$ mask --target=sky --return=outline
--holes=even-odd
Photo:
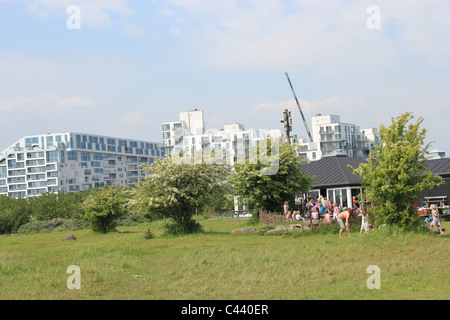
[[[335,0],[135,0],[0,0],[0,150],[4,150],[23,136],[70,131],[135,139],[162,142],[161,122],[179,120],[179,112],[195,109],[204,110],[206,129],[222,129],[223,125],[237,122],[249,129],[284,129],[281,121],[283,109],[291,110],[294,135],[308,136],[284,72],[288,72],[305,116],[311,128],[311,117],[317,114],[340,115],[341,121],[367,128],[391,125],[392,119],[411,111],[417,120],[423,116],[422,127],[426,129],[431,148],[450,153],[450,2],[446,0],[345,1]]]

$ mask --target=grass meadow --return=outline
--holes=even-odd
[[[446,300],[450,298],[450,283],[448,279],[450,268],[450,222],[442,222],[447,229],[446,235],[425,234],[387,234],[381,231],[372,231],[367,234],[360,235],[358,226],[354,226],[351,237],[339,239],[337,229],[327,233],[299,231],[286,234],[230,234],[233,229],[248,227],[246,220],[200,220],[205,232],[201,234],[175,237],[163,237],[163,225],[161,221],[129,227],[119,227],[117,232],[98,234],[90,230],[68,231],[58,231],[37,234],[0,236],[0,299],[5,300],[108,300],[112,299],[133,300],[304,300],[330,299],[337,300],[406,299]],[[71,264],[80,267],[81,289],[68,289],[66,282],[71,275],[66,270]],[[366,271],[371,264],[380,267],[380,289],[368,289],[366,280],[372,275]],[[68,233],[75,235],[77,240],[63,241]],[[149,228],[155,237],[147,240],[144,235]]]

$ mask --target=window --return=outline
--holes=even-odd
[[[99,168],[101,165],[100,161],[92,161],[91,164],[91,166],[95,168]]]
[[[170,129],[170,125],[168,124],[163,124],[162,127],[162,131],[169,131]]]
[[[71,161],[78,161],[78,153],[75,151],[68,151],[68,160]]]
[[[47,162],[57,162],[58,160],[58,152],[56,151],[47,151]]]
[[[27,178],[28,181],[41,180],[42,180],[46,179],[46,175],[44,174],[36,174],[34,175],[28,175]]]
[[[44,159],[41,160],[27,160],[26,162],[27,166],[42,165],[46,164]]]
[[[47,147],[52,146],[53,146],[53,136],[47,136],[46,139],[46,143]]]
[[[116,144],[116,140],[111,138],[107,138],[107,143],[108,145],[112,145],[115,146]]]
[[[74,192],[79,191],[79,186],[77,185],[73,186],[75,185],[71,185],[70,187],[69,185],[69,190],[70,192]]]
[[[65,153],[62,149],[60,153],[61,155],[61,163],[65,163]]]
[[[90,153],[85,152],[81,152],[81,161],[90,161]]]
[[[98,153],[94,153],[93,156],[93,160],[103,160],[103,158],[102,154]]]

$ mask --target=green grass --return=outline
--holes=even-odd
[[[450,222],[442,222],[447,229],[447,235],[419,234],[386,235],[378,230],[360,236],[358,232],[352,232],[352,237],[339,239],[337,233],[298,232],[287,235],[231,234],[232,229],[247,227],[247,220],[202,220],[204,234],[175,237],[163,237],[162,221],[130,227],[120,227],[119,231],[101,235],[88,230],[56,232],[37,234],[5,236],[0,236],[0,298],[4,300],[19,299],[176,299],[229,300],[248,299],[254,300],[273,299],[282,300],[327,299],[450,299],[450,288],[448,278],[450,255]],[[69,276],[66,272],[69,265],[78,265],[81,271],[81,289],[69,290],[65,284]],[[377,265],[381,272],[381,289],[368,290],[366,282],[370,275],[366,271],[369,265]],[[69,233],[75,234],[77,241],[63,241],[64,236]],[[154,235],[153,239],[145,239],[145,234],[149,228]]]

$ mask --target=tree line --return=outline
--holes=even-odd
[[[58,218],[86,220],[94,231],[104,233],[115,230],[118,220],[128,215],[136,215],[152,219],[167,218],[166,231],[173,234],[202,232],[201,225],[195,221],[194,216],[199,213],[233,210],[234,204],[234,196],[238,194],[240,203],[246,206],[257,222],[260,209],[279,212],[282,203],[298,194],[305,193],[312,189],[312,178],[300,169],[306,163],[300,156],[296,144],[280,143],[277,156],[277,171],[270,174],[263,174],[265,168],[271,165],[263,161],[248,161],[237,163],[232,167],[224,163],[210,163],[190,161],[180,163],[169,157],[155,161],[152,165],[143,167],[149,174],[143,181],[139,181],[135,186],[123,187],[114,185],[103,188],[74,193],[45,194],[38,197],[19,199],[0,197],[0,233],[14,233],[23,225],[31,221],[44,221]],[[362,202],[372,204],[368,209],[373,225],[388,224],[409,227],[418,223],[418,216],[414,209],[420,192],[425,188],[431,188],[442,183],[442,178],[433,175],[424,168],[429,145],[424,145],[426,130],[420,128],[423,118],[414,123],[410,123],[414,118],[410,112],[393,119],[390,127],[380,126],[381,141],[371,153],[369,161],[358,168],[354,168],[354,174],[360,176],[366,192],[360,196]],[[267,154],[273,152],[273,141],[267,139],[266,143],[256,145],[252,152],[259,152],[258,148],[267,148]]]

